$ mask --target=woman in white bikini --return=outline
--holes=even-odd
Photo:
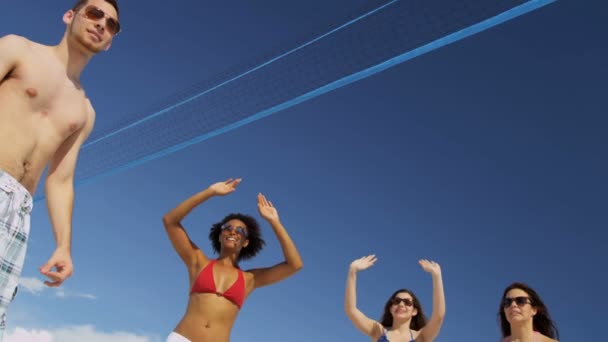
[[[431,318],[427,320],[419,301],[412,291],[405,289],[400,289],[394,292],[385,304],[382,318],[379,322],[369,318],[358,309],[356,303],[356,273],[371,267],[377,260],[373,254],[353,261],[350,266],[346,284],[345,305],[346,314],[356,327],[375,342],[432,342],[438,336],[445,314],[445,302],[440,264],[426,260],[420,260],[419,263],[423,270],[431,274],[433,283],[433,312]]]

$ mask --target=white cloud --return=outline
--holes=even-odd
[[[72,297],[83,298],[93,300],[97,299],[98,298],[94,295],[90,294],[82,293],[71,292],[69,293],[64,290],[59,289],[55,292],[55,296],[61,298]]]
[[[53,337],[49,332],[45,331],[31,330],[30,331],[17,327],[13,333],[9,334],[5,337],[4,341],[9,342],[53,342]]]
[[[82,325],[52,330],[26,329],[18,327],[13,331],[5,336],[4,342],[95,342],[148,342],[159,341],[159,339],[143,335],[139,335],[132,333],[120,331],[110,332],[105,332],[97,331],[93,325]]]
[[[20,286],[20,290],[23,290],[29,293],[36,295],[40,294],[46,287],[43,282],[37,278],[29,277],[24,277],[19,280]]]
[[[44,291],[48,289],[54,291],[55,297],[62,298],[74,297],[95,300],[96,296],[92,294],[84,293],[80,293],[69,291],[63,288],[50,288],[45,285],[44,286],[44,282],[37,278],[29,277],[24,277],[20,279],[20,289],[28,293],[35,295],[40,295]]]
[[[81,293],[74,295],[77,297],[93,300],[97,299],[97,297],[91,294],[84,294],[86,293],[80,294]]]

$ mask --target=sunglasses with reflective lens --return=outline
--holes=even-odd
[[[221,229],[224,231],[232,232],[232,231],[236,230],[237,233],[244,237],[248,237],[247,232],[245,228],[238,226],[240,227],[233,227],[233,226],[229,224],[225,224],[221,226]]]
[[[506,307],[510,307],[513,302],[515,302],[517,306],[521,307],[527,304],[531,304],[530,298],[528,297],[523,296],[520,296],[512,298],[506,296],[503,300],[503,307],[508,308]]]
[[[97,7],[90,5],[84,9],[83,13],[86,18],[93,21],[99,21],[107,17],[105,25],[106,30],[112,35],[116,35],[121,31],[121,27],[119,22],[115,19],[105,13],[104,11]]]
[[[413,303],[411,299],[407,298],[402,298],[396,297],[391,300],[391,304],[394,305],[399,305],[402,301],[404,304],[404,305],[409,307],[413,306]]]

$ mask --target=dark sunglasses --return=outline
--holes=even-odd
[[[413,302],[411,299],[407,298],[402,298],[396,297],[392,299],[391,300],[391,304],[394,305],[399,305],[402,301],[404,304],[404,305],[409,307],[413,306]]]
[[[237,233],[244,237],[247,237],[248,235],[246,229],[242,227],[233,227],[233,226],[229,224],[225,224],[221,226],[221,230],[231,232],[236,230]]]
[[[119,22],[115,19],[108,15],[102,10],[94,6],[90,5],[85,8],[83,12],[85,17],[90,20],[95,21],[99,21],[107,17],[105,25],[107,31],[112,35],[116,35],[121,31],[121,27]]]
[[[529,297],[520,296],[518,297],[511,298],[506,296],[503,300],[503,304],[502,302],[504,308],[510,307],[513,302],[515,302],[517,306],[523,306],[527,304],[531,304]]]

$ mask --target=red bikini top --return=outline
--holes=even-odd
[[[190,293],[214,293],[224,297],[234,303],[240,309],[244,301],[245,295],[245,283],[242,269],[238,271],[238,276],[235,282],[223,293],[217,291],[213,275],[213,266],[217,260],[211,260],[201,271],[198,276],[193,285]]]

